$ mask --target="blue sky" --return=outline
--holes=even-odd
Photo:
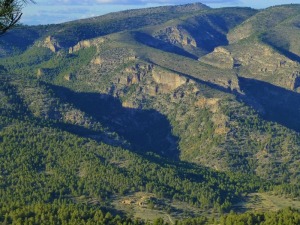
[[[37,4],[28,4],[23,10],[23,16],[21,20],[21,23],[31,25],[59,23],[79,19],[102,15],[111,12],[119,11],[128,9],[141,8],[165,5],[185,4],[189,3],[200,2],[196,0],[35,0]],[[300,0],[229,0],[201,0],[199,1],[211,7],[216,7],[239,6],[243,7],[248,6],[254,8],[264,8],[275,5],[295,3],[293,4],[300,4]]]

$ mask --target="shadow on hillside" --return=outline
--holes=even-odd
[[[186,30],[192,35],[196,42],[198,47],[199,48],[203,49],[209,53],[213,51],[216,47],[221,46],[225,46],[229,44],[229,42],[226,35],[217,30],[212,24],[214,24],[218,27],[226,28],[227,26],[225,21],[221,18],[215,17],[211,17],[209,18],[209,22],[200,17],[201,18],[195,18],[198,24],[197,26],[193,26],[193,25],[187,23],[182,27]],[[227,28],[224,32],[228,32]]]
[[[193,59],[197,60],[198,58],[198,57],[186,51],[185,50],[170,43],[162,41],[153,37],[150,35],[140,32],[135,32],[134,35],[135,40],[149,47],[150,47],[165,51],[166,52],[177,54],[183,56]]]
[[[188,75],[185,75],[187,78],[192,79],[198,82],[220,91],[233,94],[236,96],[238,101],[241,101],[255,109],[260,115],[264,120],[275,122],[295,131],[300,132],[300,94],[272,84],[266,82],[248,78],[239,77],[239,83],[241,91],[245,94],[243,95],[235,90],[231,90],[210,82],[203,81],[199,79],[192,77]]]
[[[232,90],[229,88],[223,87],[217,84],[202,80],[186,74],[178,73],[187,78],[214,89],[226,93],[230,93],[236,96],[238,101],[242,101],[249,106],[253,107],[261,116],[264,120],[275,122],[293,130],[300,132],[300,94],[272,84],[266,82],[248,78],[239,77],[239,83],[241,91],[245,94],[243,95],[236,90]],[[173,72],[179,73],[175,71]]]
[[[235,89],[233,92],[228,86],[227,88],[214,83],[208,81],[202,80],[198,78],[184,73],[174,70],[164,67],[162,65],[155,63],[151,61],[148,62],[159,67],[165,68],[165,69],[170,71],[176,74],[179,74],[184,77],[190,80],[192,80],[200,84],[202,84],[214,89],[220,91],[227,93],[235,94],[236,93]]]
[[[274,46],[272,46],[276,49],[282,54],[288,58],[292,60],[300,63],[300,56],[289,51],[282,48],[281,48]]]
[[[9,50],[8,55],[9,56],[20,53],[18,51],[22,52],[26,50],[29,46],[33,45],[36,40],[41,37],[41,33],[37,28],[43,29],[43,28],[39,26],[33,27],[28,26],[24,27],[25,26],[19,26],[2,35],[1,38],[0,44],[1,44],[3,49],[2,49],[1,53],[7,51],[5,50]]]
[[[247,99],[251,98],[255,101],[246,101],[244,102],[254,108],[258,107],[254,104],[258,104],[263,107],[264,111],[262,117],[267,120],[271,121],[276,122],[284,126],[299,132],[300,130],[300,94],[271,84],[266,82],[253,79],[239,77],[239,81],[241,90],[245,93]]]
[[[220,32],[217,27],[222,27],[227,28],[226,22],[222,18],[214,17],[209,18],[208,22],[201,17],[199,18],[195,18],[194,24],[185,23],[184,25],[180,25],[183,29],[187,31],[193,38],[197,45],[196,49],[201,50],[202,53],[207,54],[213,51],[216,47],[221,46],[225,46],[229,44],[227,37],[224,33]],[[147,46],[161,50],[167,52],[176,54],[197,60],[199,57],[188,51],[179,46],[177,46],[169,42],[158,39],[148,34],[140,32],[133,32],[135,40]],[[224,32],[229,32],[226,28]],[[211,25],[216,23],[216,26]],[[174,34],[181,36],[181,34]]]
[[[279,47],[272,43],[266,40],[263,40],[265,43],[271,46],[278,51],[278,52],[291,60],[295,61],[300,63],[300,56],[285,49],[281,47]]]
[[[84,112],[95,120],[101,123],[103,127],[108,127],[110,132],[115,132],[129,142],[134,151],[150,152],[154,152],[158,154],[175,160],[179,158],[179,153],[177,146],[178,138],[173,135],[172,132],[171,126],[167,118],[156,110],[148,110],[128,108],[122,106],[120,100],[109,95],[96,93],[80,93],[74,92],[66,88],[51,85],[51,88],[62,101],[70,103],[76,108]],[[73,129],[73,133],[77,131]],[[82,128],[78,130],[80,132]]]

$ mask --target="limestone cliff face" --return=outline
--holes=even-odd
[[[132,102],[128,101],[124,101],[123,103],[122,101],[122,107],[129,108],[137,108],[137,106]]]
[[[258,43],[254,43],[252,44],[246,44],[234,46],[226,47],[219,47],[215,48],[213,52],[199,59],[199,61],[206,63],[219,68],[226,68],[230,69],[236,67],[242,66],[251,68],[251,73],[274,72],[281,68],[286,68],[295,66],[295,62],[292,61],[274,51],[272,48],[266,45]]]
[[[171,26],[173,27],[168,27],[159,31],[154,34],[154,38],[155,37],[166,42],[168,42],[175,45],[190,46],[197,47],[197,45],[196,41],[190,33],[181,27],[179,26]]]
[[[235,59],[239,61],[240,72],[243,76],[250,77],[261,80],[265,80],[274,84],[288,89],[295,90],[299,87],[298,79],[299,63],[292,60],[279,53],[270,47],[264,44],[258,42],[254,44],[245,44],[241,45],[233,46],[232,50],[232,54]]]
[[[267,81],[279,86],[281,86],[293,90],[297,90],[300,86],[299,69],[299,63],[292,60],[279,53],[269,46],[265,44],[257,42],[244,42],[246,43],[241,43],[224,47],[216,47],[213,52],[200,58],[199,61],[221,69],[238,69],[238,73],[242,76],[262,80],[266,79]]]
[[[157,84],[161,84],[166,91],[170,91],[174,90],[180,86],[186,83],[187,83],[187,78],[186,78],[175,73],[158,69],[154,67],[153,71],[152,72],[152,77],[153,79]]]
[[[89,40],[84,40],[79,42],[74,46],[69,48],[69,53],[71,54],[75,52],[80,50],[81,49],[88,48],[92,46],[97,46],[97,45],[102,43],[106,40],[103,38],[97,38]]]
[[[91,41],[87,40],[83,40],[85,41],[81,41],[79,42],[74,46],[70,48],[69,49],[69,53],[72,53],[84,48],[87,48],[91,46]]]
[[[254,43],[241,44],[228,47],[218,47],[211,53],[203,57],[199,60],[210,65],[221,68],[230,68],[242,66],[251,68],[252,73],[270,72],[274,72],[277,70],[285,68],[291,68],[296,66],[296,63],[280,54],[275,51],[270,47],[261,43],[254,42]]]
[[[48,48],[53,52],[57,52],[60,48],[61,50],[61,47],[59,43],[54,37],[50,36],[49,36],[47,37],[46,37],[44,41],[38,42],[38,47],[44,47]]]
[[[138,84],[145,76],[148,72],[152,70],[152,66],[150,65],[146,65],[138,64],[138,63],[133,66],[125,68],[121,76],[117,78],[117,84],[125,85],[129,85]]]
[[[136,63],[135,65],[123,69],[121,74],[115,78],[112,89],[116,92],[115,95],[120,96],[126,95],[126,90],[125,93],[120,90],[124,89],[133,88],[137,89],[144,95],[156,96],[160,94],[172,93],[174,91],[178,88],[187,83],[188,83],[188,79],[176,73],[170,72],[158,67],[151,64],[140,63]],[[126,101],[124,103],[124,107],[137,107],[133,104]]]
[[[288,77],[287,81],[287,85],[290,85],[290,89],[298,92],[300,91],[300,71],[295,71]]]

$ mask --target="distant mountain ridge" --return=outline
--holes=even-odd
[[[77,205],[83,202],[90,207],[104,207],[107,211],[119,210],[128,215],[137,215],[143,204],[163,212],[166,219],[185,217],[184,204],[190,204],[185,216],[200,216],[201,212],[224,212],[234,209],[234,205],[250,193],[269,191],[289,197],[299,198],[300,122],[300,63],[299,59],[300,5],[287,5],[271,7],[263,10],[236,7],[213,9],[199,3],[177,6],[170,6],[131,10],[56,25],[34,26],[23,26],[0,38],[1,69],[0,104],[0,160],[8,169],[0,169],[0,181],[5,189],[0,196],[3,202],[9,202],[10,190],[20,189],[17,196],[24,197],[32,178],[37,179],[36,196],[29,196],[23,205],[35,202],[64,202]],[[19,186],[14,186],[14,171],[22,172],[22,164],[26,165],[26,173]],[[51,190],[51,195],[42,195],[44,189]],[[1,181],[2,175],[8,181]]]

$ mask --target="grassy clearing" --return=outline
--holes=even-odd
[[[154,204],[155,195],[149,193],[139,192],[138,193],[134,193],[123,197],[119,197],[115,198],[112,204],[116,209],[124,212],[128,215],[132,216],[136,218],[140,218],[146,220],[152,221],[159,217],[164,219],[164,220],[172,223],[175,219],[171,216],[164,210],[162,210],[162,204],[158,205],[159,204]]]
[[[247,210],[254,211],[277,211],[284,208],[291,207],[296,209],[300,209],[300,201],[295,199],[288,198],[274,195],[275,194],[269,193],[252,193],[247,197],[246,201],[240,203],[235,206],[238,211],[243,211]]]
[[[174,224],[176,220],[184,218],[201,216],[214,217],[218,216],[217,214],[209,210],[202,210],[198,208],[190,206],[186,203],[175,201],[171,201],[167,199],[163,198],[157,198],[154,194],[142,192],[138,192],[124,197],[117,197],[113,200],[112,204],[116,209],[125,213],[135,218],[140,218],[144,220],[152,221],[158,218],[163,218],[167,223]]]

